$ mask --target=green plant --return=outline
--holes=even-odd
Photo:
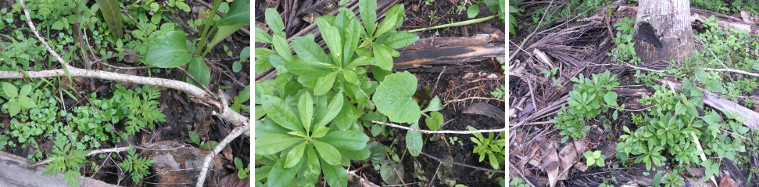
[[[521,2],[521,0],[509,0],[509,12],[508,17],[509,33],[513,35],[516,35],[515,25],[517,25],[516,19],[514,15],[521,15],[521,14],[524,10],[518,7]],[[490,9],[492,2],[491,0],[486,0],[486,3],[489,9]],[[503,19],[503,16],[500,18]]]
[[[541,71],[540,73],[545,75],[547,77],[551,77],[552,82],[553,82],[556,87],[561,87],[563,86],[559,83],[558,83],[556,78],[555,75],[557,75],[558,69],[558,67],[554,67],[556,68],[552,68],[550,71],[548,70]]]
[[[665,178],[662,178],[663,181],[661,182],[663,183],[665,187],[668,187],[681,186],[685,184],[683,179],[678,174],[678,170],[674,170],[671,172],[667,173]]]
[[[210,79],[210,70],[203,59],[214,46],[244,26],[249,24],[249,14],[250,0],[237,0],[230,5],[229,10],[221,20],[209,19],[205,19],[204,25],[199,39],[195,40],[192,45],[188,45],[187,37],[186,33],[179,31],[175,31],[173,25],[162,26],[156,35],[152,35],[149,43],[143,47],[141,53],[146,54],[145,59],[146,64],[162,68],[172,68],[188,64],[187,68],[187,72],[195,78],[198,82],[186,77],[187,82],[194,84],[200,87],[209,83]],[[210,15],[215,15],[223,1],[221,0],[215,0]],[[215,35],[210,41],[209,38],[215,30]],[[177,4],[182,1],[176,1]],[[176,5],[181,7],[181,4]]]
[[[218,145],[218,142],[214,141],[210,141],[207,143],[203,141],[201,141],[197,133],[193,131],[189,131],[188,134],[188,135],[192,142],[199,146],[200,149],[211,150],[217,145]]]
[[[56,176],[60,173],[64,173],[64,180],[66,180],[68,186],[79,186],[80,169],[87,161],[85,157],[90,152],[83,150],[71,148],[75,141],[76,143],[76,138],[69,137],[58,135],[55,139],[51,157],[53,160],[45,167],[46,171],[41,175],[46,176]]]
[[[613,56],[614,60],[620,63],[623,62],[628,62],[632,64],[637,64],[640,62],[640,58],[637,57],[634,47],[635,42],[633,42],[634,27],[635,23],[635,18],[623,18],[622,22],[615,23],[614,26],[617,30],[615,40],[617,46],[614,50],[607,55]]]
[[[8,111],[12,118],[22,110],[27,110],[36,107],[35,101],[31,99],[29,94],[32,93],[32,88],[30,84],[27,84],[22,87],[20,91],[18,89],[15,85],[7,82],[2,82],[2,88],[3,92],[8,100],[4,105],[3,103],[3,108],[7,108]]]
[[[245,179],[249,178],[250,172],[250,165],[246,166],[248,167],[243,167],[243,165],[242,160],[236,157],[235,157],[234,161],[235,167],[236,167],[238,171],[238,175],[237,175],[239,179]]]
[[[479,160],[481,163],[487,155],[490,165],[495,169],[499,169],[505,162],[503,158],[505,158],[505,138],[498,139],[494,139],[494,133],[490,132],[487,139],[480,133],[472,134],[476,137],[470,137],[471,141],[477,144],[474,146],[473,153],[480,155]],[[473,127],[467,125],[467,129],[473,131],[478,130]]]
[[[230,107],[230,108],[239,113],[241,109],[247,112],[250,112],[249,105],[243,104],[246,103],[250,98],[250,92],[249,90],[250,86],[246,86],[244,90],[239,93],[239,95],[234,97],[233,102]]]
[[[143,157],[136,153],[136,149],[130,145],[128,152],[127,158],[122,162],[118,164],[121,167],[127,172],[131,174],[132,179],[135,183],[139,183],[141,179],[150,174],[149,167],[156,161]]]
[[[530,186],[526,183],[520,178],[515,177],[511,179],[513,180],[509,183],[510,186],[523,187],[528,187]]]
[[[593,119],[598,115],[607,111],[609,107],[617,107],[616,99],[618,95],[610,90],[619,84],[616,80],[616,75],[611,75],[609,71],[603,73],[592,75],[592,80],[584,77],[582,73],[579,77],[574,77],[570,80],[576,83],[570,92],[567,101],[570,107],[568,108],[562,106],[562,110],[558,112],[557,116],[550,121],[557,124],[557,128],[561,130],[560,134],[564,136],[561,141],[564,142],[570,137],[576,140],[586,136],[591,127],[585,125],[586,121]],[[617,116],[618,110],[615,111],[613,116]]]
[[[594,165],[594,164],[600,167],[605,167],[605,160],[606,156],[602,154],[601,155],[601,151],[597,150],[592,152],[591,151],[587,151],[584,153],[583,154],[586,159],[586,165],[589,167]]]

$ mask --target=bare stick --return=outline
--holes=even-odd
[[[244,132],[249,132],[250,126],[248,125],[244,125],[246,126],[239,126],[237,127],[215,147],[212,153],[206,156],[203,166],[199,175],[198,182],[196,183],[196,187],[202,187],[205,179],[213,157],[217,154],[233,140],[240,136]]]
[[[740,70],[730,69],[729,68],[723,69],[704,68],[703,68],[701,69],[711,71],[729,72],[737,73],[751,76],[758,77],[759,77],[759,74],[748,72]]]
[[[397,128],[414,131],[423,133],[428,134],[473,134],[477,133],[496,132],[505,132],[507,128],[495,129],[484,130],[468,131],[463,131],[443,130],[435,131],[425,130],[415,129],[390,123],[386,123],[372,120],[372,123],[377,124],[384,125],[392,127]]]

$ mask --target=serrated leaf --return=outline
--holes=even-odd
[[[121,14],[121,10],[119,6],[119,2],[115,0],[96,0],[97,3],[105,21],[110,31],[115,37],[117,40],[123,36],[123,24]]]
[[[355,130],[348,130],[346,131],[334,131],[319,139],[321,141],[332,145],[339,149],[353,150],[357,150],[364,149],[366,146],[367,141],[369,141],[369,137],[361,131]]]
[[[333,146],[327,143],[322,142],[317,140],[311,140],[311,142],[322,159],[324,161],[328,164],[331,165],[340,165],[341,157],[341,156],[338,150]]]
[[[180,31],[172,31],[170,32],[164,32],[156,38],[149,42],[148,49],[145,59],[146,64],[162,68],[171,68],[184,65],[190,62],[192,56],[189,54],[186,43],[186,36],[184,32]]]
[[[419,119],[422,114],[418,105],[412,97],[416,90],[417,84],[417,77],[406,71],[401,73],[394,73],[385,77],[384,82],[378,86],[372,99],[377,108],[378,111],[389,117],[390,121],[401,123],[413,123]]]
[[[288,135],[280,134],[272,134],[256,139],[255,142],[255,150],[256,154],[264,155],[268,154],[272,154],[280,152],[296,144],[305,140],[302,138]]]

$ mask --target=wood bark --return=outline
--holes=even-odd
[[[634,39],[635,43],[635,50],[637,55],[645,63],[661,60],[665,61],[674,60],[681,60],[688,56],[694,52],[694,42],[692,38],[693,32],[691,27],[690,8],[690,0],[640,0],[639,7],[636,18]]]

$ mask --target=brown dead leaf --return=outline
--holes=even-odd
[[[560,164],[558,155],[556,151],[556,149],[553,144],[551,144],[543,152],[544,157],[543,157],[541,166],[548,175],[549,181],[549,185],[550,187],[554,187],[557,182],[558,182],[559,168]]]
[[[729,175],[725,175],[721,180],[719,184],[720,187],[739,187],[739,186]]]
[[[582,162],[576,162],[574,165],[574,167],[583,172],[587,170],[588,169],[587,165],[586,165]]]
[[[744,22],[748,23],[749,24],[759,24],[759,20],[756,16],[752,17],[750,12],[745,10],[744,10],[740,12],[740,15]]]
[[[577,158],[577,153],[574,144],[568,144],[562,148],[558,155],[560,162],[560,172],[558,176],[559,181],[560,180],[566,180],[569,170],[572,166],[575,161],[576,156]]]

